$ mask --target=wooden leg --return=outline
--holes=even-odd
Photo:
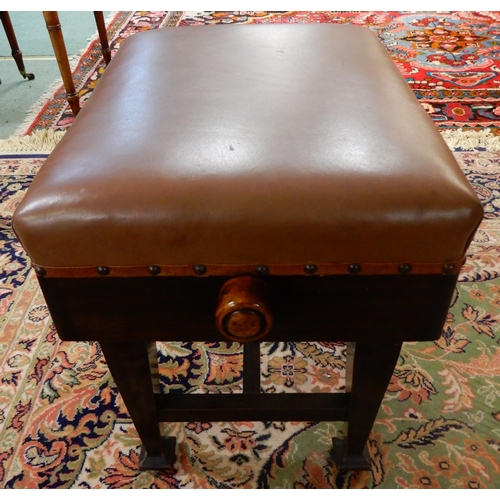
[[[106,342],[100,341],[101,346],[110,371],[119,390],[143,444],[140,462],[141,469],[163,469],[172,470],[175,459],[175,438],[162,438],[160,433],[150,369],[149,344],[140,342]]]
[[[352,388],[353,372],[354,364],[355,342],[346,342],[346,376],[345,393],[351,393]]]
[[[22,53],[19,48],[13,27],[11,22],[10,17],[7,11],[0,11],[0,18],[4,28],[12,53],[12,57],[13,57],[20,73],[25,79],[32,80],[35,78],[34,74],[26,72],[23,61],[22,57]]]
[[[243,389],[244,393],[261,393],[260,378],[261,374],[260,369],[260,342],[256,341],[243,343],[243,348],[244,352],[243,357]]]
[[[358,342],[355,346],[354,358],[351,381],[347,382],[345,387],[351,387],[349,418],[347,428],[347,436],[342,439],[335,438],[333,442],[334,448],[333,453],[334,459],[340,470],[371,470],[370,458],[367,452],[366,444],[398,359],[402,343],[366,342]]]
[[[161,394],[161,389],[159,380],[158,361],[158,351],[157,347],[156,342],[152,342],[147,345],[147,349],[149,362],[149,366],[152,384],[154,394]]]
[[[111,59],[111,51],[109,46],[106,28],[104,20],[103,11],[94,11],[94,15],[98,31],[100,41],[101,45],[101,49],[106,66],[110,63]]]
[[[79,98],[76,92],[73,80],[61,27],[58,16],[58,13],[54,11],[43,11],[43,14],[59,68],[66,92],[66,97],[75,117],[80,110]]]

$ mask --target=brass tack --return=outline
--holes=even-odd
[[[353,263],[348,266],[348,272],[351,274],[357,274],[361,272],[362,268],[361,264],[357,263]]]
[[[442,270],[444,274],[451,274],[454,272],[455,268],[454,264],[450,263],[445,263],[442,269]]]
[[[408,274],[411,272],[412,268],[411,264],[407,263],[403,263],[399,265],[398,268],[399,273],[404,274]]]
[[[193,269],[196,275],[203,275],[205,274],[207,270],[205,265],[201,264],[197,264],[195,265],[194,265]]]
[[[257,265],[255,269],[256,274],[261,275],[267,275],[269,274],[269,270],[268,266],[264,265]]]
[[[161,269],[159,266],[155,265],[149,265],[147,269],[149,274],[154,275],[158,275],[159,273],[160,275]]]
[[[304,272],[307,274],[312,274],[316,273],[317,269],[317,265],[311,263],[304,265]]]
[[[97,273],[100,275],[105,276],[109,274],[110,272],[110,271],[109,267],[105,266],[98,266],[96,269]]]
[[[46,271],[43,267],[36,265],[34,267],[33,265],[36,275],[39,276],[44,276],[46,275]]]

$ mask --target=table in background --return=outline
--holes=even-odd
[[[43,14],[49,34],[66,92],[66,96],[70,106],[75,116],[77,115],[80,110],[79,96],[75,88],[61,27],[57,11],[43,11]],[[94,11],[94,15],[98,31],[103,57],[106,65],[111,61],[111,51],[109,46],[103,13],[102,11]]]

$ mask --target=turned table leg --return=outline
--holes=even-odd
[[[22,57],[22,53],[19,48],[13,27],[11,22],[10,17],[7,11],[0,11],[0,19],[3,25],[11,50],[12,56],[15,61],[19,71],[23,78],[30,80],[34,80],[35,76],[31,73],[27,73],[25,69],[24,63]]]
[[[165,469],[172,470],[175,457],[175,437],[161,437],[151,377],[150,367],[152,360],[151,347],[148,343],[140,342],[108,342],[100,341],[101,346],[110,371],[118,388],[142,442],[142,449],[140,463],[141,469]]]
[[[80,110],[79,97],[75,89],[65,44],[57,11],[43,11],[43,14],[59,68],[66,92],[66,97],[75,117]]]
[[[350,392],[349,420],[347,426],[347,436],[342,439],[335,438],[333,442],[334,448],[333,453],[334,459],[340,470],[371,470],[371,464],[366,445],[369,436],[398,359],[402,343],[365,342],[348,345],[347,358],[347,367],[348,379],[346,383],[346,390]]]
[[[106,27],[105,25],[104,16],[102,11],[94,11],[94,15],[101,45],[101,49],[104,61],[107,67],[111,60],[111,51],[108,40]]]

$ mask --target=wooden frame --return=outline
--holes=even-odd
[[[162,437],[158,423],[165,421],[235,421],[263,420],[346,421],[347,437],[333,440],[333,456],[340,470],[369,470],[371,466],[366,450],[366,443],[398,358],[403,341],[426,341],[439,339],[458,275],[393,275],[359,276],[265,276],[269,291],[269,307],[273,314],[273,327],[262,341],[346,341],[348,346],[346,394],[265,394],[260,392],[259,342],[244,343],[244,394],[199,395],[155,395],[151,377],[151,345],[156,341],[228,341],[216,328],[215,319],[219,290],[230,277],[54,278],[39,276],[39,281],[60,337],[67,341],[99,341],[108,365],[142,441],[141,467],[145,469],[172,469],[175,458],[175,439]]]

